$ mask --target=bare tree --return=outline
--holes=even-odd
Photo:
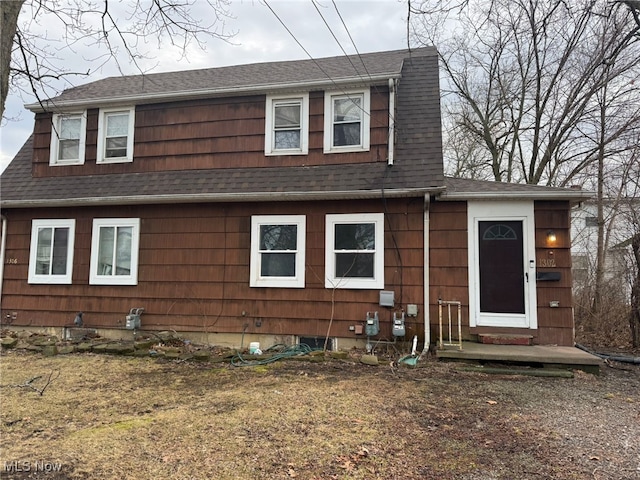
[[[606,129],[605,136],[594,141],[598,134],[592,123],[604,85],[623,84],[640,72],[640,37],[635,12],[625,2],[611,3],[594,0],[583,0],[576,2],[529,0],[494,0],[490,2],[467,0],[463,2],[423,2],[412,10],[415,40],[437,45],[446,77],[445,87],[453,124],[484,149],[485,168],[490,169],[495,180],[554,185],[566,185],[598,159],[603,145],[606,150],[625,130]],[[638,90],[626,89],[628,105]]]
[[[115,63],[121,72],[123,61],[132,63],[140,73],[145,73],[140,60],[150,58],[154,42],[157,51],[168,45],[185,55],[191,43],[204,49],[206,37],[227,40],[232,36],[225,32],[225,19],[229,17],[227,8],[231,0],[129,0],[123,4],[106,0],[0,0],[1,62],[1,107],[0,114],[4,115],[5,103],[9,89],[25,89],[41,100],[42,93],[56,81],[68,79],[78,75],[89,75],[89,71],[78,72],[69,69],[65,61],[67,54],[88,51],[83,61],[92,68],[97,69],[108,63]]]

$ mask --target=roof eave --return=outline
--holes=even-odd
[[[98,205],[102,206],[183,203],[220,203],[281,201],[315,201],[360,199],[421,197],[428,194],[433,195],[438,194],[445,187],[431,187],[425,188],[390,189],[385,191],[375,190],[337,191],[325,192],[273,192],[188,194],[146,195],[137,195],[113,197],[90,197],[67,199],[9,200],[0,200],[0,207],[7,209],[12,208],[62,207],[93,206]]]
[[[593,197],[593,193],[589,192],[568,190],[565,192],[532,192],[449,192],[445,191],[439,196],[439,200],[446,201],[475,200],[546,200],[550,201],[555,200],[562,200],[566,201],[579,202],[587,200]]]
[[[372,85],[385,83],[390,79],[402,78],[400,72],[394,73],[390,72],[363,77],[347,77],[335,79],[317,80],[299,82],[255,85],[195,90],[189,90],[142,94],[127,95],[115,97],[90,98],[73,100],[58,100],[52,99],[37,103],[25,104],[25,108],[35,113],[84,107],[102,107],[112,105],[161,103],[166,101],[187,100],[215,97],[221,97],[248,94],[264,93],[280,91],[310,90],[314,89],[339,88],[343,86]]]

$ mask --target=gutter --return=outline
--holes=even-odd
[[[92,108],[120,105],[159,103],[167,101],[188,100],[206,97],[223,96],[235,96],[245,93],[258,93],[262,95],[273,92],[292,91],[300,90],[307,91],[314,89],[335,89],[342,86],[373,85],[387,82],[391,78],[401,78],[399,73],[391,76],[387,73],[367,77],[366,83],[359,77],[351,77],[323,80],[312,80],[300,82],[276,84],[266,84],[242,86],[235,86],[194,90],[165,91],[156,93],[142,93],[112,97],[102,97],[71,100],[46,100],[41,103],[24,104],[25,108],[35,113],[53,110],[58,110],[90,106]]]
[[[0,256],[0,303],[2,298],[2,290],[4,278],[4,266],[5,262],[6,242],[7,224],[8,220],[5,215],[1,215],[1,225]]]
[[[370,199],[379,198],[381,194],[379,190],[360,190],[356,191],[338,191],[328,192],[318,191],[296,192],[223,193],[150,195],[139,195],[108,197],[91,197],[52,199],[22,200],[0,200],[0,205],[4,208],[66,207],[86,206],[159,204],[178,203],[204,203],[278,201],[333,200],[356,199]],[[431,188],[416,188],[385,190],[384,194],[385,198],[403,198],[427,195],[440,192],[443,187],[433,187]]]

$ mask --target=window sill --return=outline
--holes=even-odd
[[[110,164],[127,163],[133,163],[133,158],[117,158],[113,159],[109,159],[107,160],[101,159],[103,160],[97,160],[96,163],[98,165]]]

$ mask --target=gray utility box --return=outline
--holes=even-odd
[[[394,297],[394,291],[380,291],[379,294],[379,304],[380,306],[389,307],[394,307],[395,300]]]
[[[141,328],[141,315],[145,308],[132,308],[129,313],[126,317],[126,321],[125,325],[126,329],[133,330]]]

